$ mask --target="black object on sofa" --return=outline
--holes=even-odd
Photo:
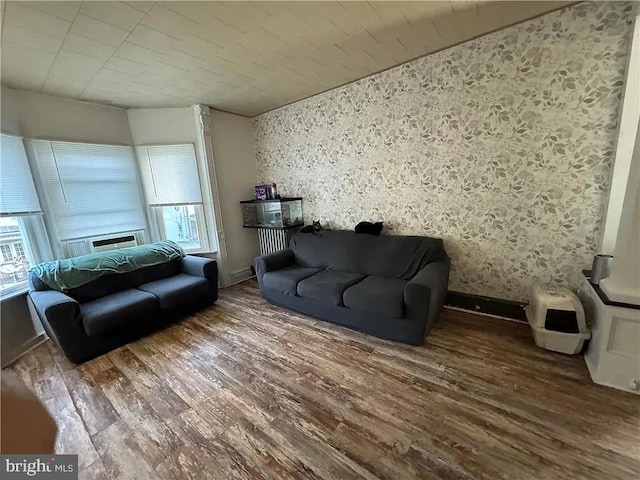
[[[442,308],[447,290],[450,261],[441,239],[424,237],[360,235],[350,231],[323,231],[321,235],[298,233],[291,238],[290,249],[255,258],[254,266],[262,295],[271,303],[383,338],[416,345],[422,344]]]
[[[117,273],[103,276],[65,293],[52,289],[32,273],[29,277],[30,286],[29,297],[49,337],[58,344],[68,359],[75,363],[81,363],[129,342],[176,320],[187,313],[211,304],[217,300],[218,270],[216,260],[187,255],[180,259],[124,273]]]

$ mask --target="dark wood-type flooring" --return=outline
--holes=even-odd
[[[413,347],[381,340],[271,306],[261,298],[254,280],[221,291],[219,303],[175,325],[80,366],[71,365],[49,341],[10,366],[44,402],[59,423],[58,453],[78,453],[82,479],[264,479],[287,478],[324,479],[565,479],[631,479],[640,477],[640,398],[591,383],[583,358],[555,354],[536,348],[526,325],[446,309],[423,347]]]

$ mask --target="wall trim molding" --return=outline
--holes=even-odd
[[[445,306],[467,311],[499,317],[519,321],[517,322],[527,323],[524,307],[526,306],[526,302],[518,302],[502,299],[452,291],[448,291],[445,301]]]
[[[21,345],[11,350],[11,352],[7,355],[8,361],[2,363],[2,368],[7,367],[17,361],[18,359],[46,341],[48,340],[47,334],[43,332],[36,336],[25,342]]]
[[[252,267],[245,267],[247,268],[236,270],[229,273],[230,281],[229,286],[245,281],[255,276]]]

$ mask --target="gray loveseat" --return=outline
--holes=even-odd
[[[292,236],[289,249],[255,258],[254,266],[262,295],[271,303],[383,338],[416,345],[422,344],[442,308],[447,290],[450,260],[440,239],[424,237],[394,236],[376,236],[345,231],[324,231],[319,234],[299,233]]]
[[[56,342],[70,361],[80,363],[100,355],[170,323],[187,313],[211,304],[217,300],[217,289],[218,273],[216,261],[189,255],[169,262],[142,268],[125,273],[116,273],[103,276],[65,293],[52,289],[31,272],[29,277],[30,287],[29,298],[50,338]]]

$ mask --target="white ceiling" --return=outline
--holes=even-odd
[[[168,107],[203,103],[222,110],[252,116],[352,81],[412,59],[564,6],[571,2],[478,2],[474,1],[402,2],[387,1],[379,2],[114,2],[2,2],[1,81],[10,87],[122,107]]]

